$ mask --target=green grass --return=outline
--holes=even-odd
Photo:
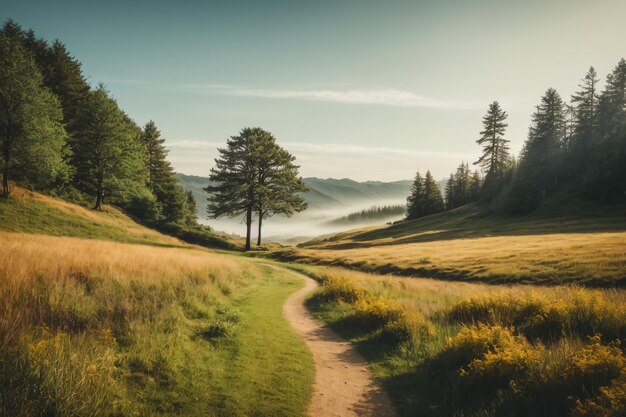
[[[11,232],[17,232],[41,234],[56,236],[69,236],[116,241],[130,243],[166,244],[170,245],[180,243],[175,240],[138,224],[117,210],[109,207],[100,212],[95,211],[38,194],[16,189],[10,199],[0,199],[0,230]]]
[[[282,315],[282,305],[286,297],[302,285],[302,281],[290,274],[264,267],[263,277],[242,295],[234,298],[231,304],[232,308],[239,312],[240,317],[235,334],[220,344],[212,361],[207,360],[204,365],[207,371],[208,382],[206,386],[207,391],[212,393],[207,400],[207,413],[202,415],[223,416],[295,416],[304,415],[311,393],[314,371],[310,354],[303,342],[294,333]]]
[[[0,230],[11,232],[19,232],[63,236],[83,237],[91,239],[110,240],[127,243],[137,243],[167,246],[183,246],[184,242],[206,247],[232,249],[242,246],[240,240],[230,237],[228,238],[211,230],[207,227],[172,224],[158,225],[158,231],[138,223],[118,208],[105,205],[103,210],[97,211],[38,193],[15,187],[10,199],[0,199]]]
[[[176,370],[173,374],[171,383],[165,386],[144,381],[133,385],[130,396],[143,397],[142,413],[164,415],[196,415],[222,417],[249,416],[304,416],[311,393],[314,370],[310,353],[304,344],[294,333],[282,315],[282,305],[286,297],[301,286],[301,280],[265,267],[262,274],[254,278],[246,288],[238,290],[221,305],[210,321],[214,323],[227,323],[227,332],[213,331],[209,335],[201,333],[207,329],[206,320],[200,319],[192,326],[197,332],[179,336],[175,349],[169,352],[168,360]],[[162,342],[150,334],[151,340],[145,343],[156,344]]]

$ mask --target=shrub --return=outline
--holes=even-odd
[[[326,276],[322,282],[322,288],[316,294],[316,299],[321,302],[338,303],[345,303],[352,304],[357,302],[366,296],[366,291],[359,286],[354,280],[346,277],[338,276]]]
[[[410,312],[405,310],[402,315],[395,320],[387,322],[380,332],[379,339],[381,343],[391,346],[396,346],[402,343],[415,342],[430,336],[434,333],[433,325],[416,312]]]
[[[589,343],[573,354],[570,360],[566,362],[566,366],[561,377],[562,380],[569,381],[570,385],[574,387],[580,387],[580,394],[597,392],[600,387],[607,386],[611,381],[623,375],[626,375],[626,357],[619,347],[619,343],[604,345],[601,343],[600,336],[594,336],[589,339]]]
[[[456,369],[462,366],[467,365],[475,359],[482,358],[488,353],[493,353],[499,348],[505,348],[510,346],[517,347],[519,337],[513,335],[510,329],[498,325],[492,326],[481,324],[475,326],[469,326],[463,327],[457,335],[448,341],[448,344],[440,354],[438,359],[449,367]]]
[[[594,397],[584,400],[578,399],[575,407],[571,412],[571,417],[623,417],[626,413],[626,372],[622,372],[620,376],[612,381],[610,385],[606,387],[601,387],[598,394]]]
[[[355,304],[356,308],[354,314],[354,319],[360,326],[369,330],[373,330],[381,328],[392,322],[396,322],[405,316],[405,312],[402,307],[392,301],[381,298],[367,297],[361,297]]]
[[[538,366],[544,354],[544,349],[542,345],[532,346],[522,337],[511,336],[503,345],[495,345],[480,357],[474,359],[465,367],[460,370],[460,374],[464,382],[479,386],[482,391],[492,392],[498,389],[510,388],[516,393],[522,392],[528,381],[534,378],[533,372]]]

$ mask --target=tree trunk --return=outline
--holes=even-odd
[[[246,215],[246,229],[247,227],[246,237],[245,250],[247,251],[251,249],[251,235],[252,213],[252,207],[248,207]]]
[[[3,197],[8,198],[10,193],[9,184],[9,176],[8,161],[5,160],[5,165],[3,171],[3,181],[2,179],[3,187]]]
[[[3,155],[4,159],[3,176],[2,184],[3,188],[3,195],[5,198],[9,198],[10,191],[9,186],[9,172],[10,156],[11,156],[9,142],[7,138],[3,141]],[[9,129],[7,129],[7,137],[10,135]]]
[[[96,210],[101,210],[103,197],[103,175],[101,171],[98,175],[97,191],[96,202],[93,209]]]
[[[257,245],[258,246],[262,245],[261,244],[261,237],[262,221],[263,217],[262,210],[259,210],[258,230]]]

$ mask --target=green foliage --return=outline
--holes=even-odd
[[[320,302],[339,303],[347,303],[352,304],[362,299],[365,295],[365,291],[357,285],[354,281],[344,277],[340,277],[324,276],[322,282],[322,289],[315,294],[315,298]]]
[[[446,209],[449,210],[471,203],[478,200],[480,196],[483,181],[478,171],[476,171],[472,174],[469,169],[469,165],[465,163],[461,163],[455,173],[451,174],[445,188],[446,200]]]
[[[12,178],[23,185],[75,199],[78,193],[87,193],[96,199],[95,207],[100,208],[104,198],[121,206],[148,224],[177,223],[193,226],[196,222],[195,202],[178,186],[159,132],[153,122],[149,122],[139,138],[139,129],[108,95],[102,86],[92,91],[83,74],[80,62],[73,58],[60,41],[49,43],[36,37],[32,30],[26,32],[17,24],[9,20],[2,29],[3,45],[13,45],[11,51],[4,51],[2,57],[11,60],[11,64],[2,65],[2,69],[11,74],[10,89],[3,90],[17,101],[19,93],[23,104],[11,106],[15,114],[10,117],[13,126],[7,131],[29,140],[11,139],[10,152],[3,152],[10,160]],[[66,186],[72,177],[76,190]],[[20,66],[19,71],[10,66]]]
[[[83,190],[96,199],[94,208],[101,209],[105,196],[113,199],[128,200],[130,196],[137,194],[144,187],[147,175],[145,149],[139,139],[140,132],[136,125],[120,110],[116,102],[110,98],[105,88],[101,86],[89,94],[81,114],[81,139],[72,138],[73,164],[76,168],[75,181],[79,189]]]
[[[585,196],[605,202],[626,201],[626,60],[621,59],[614,69],[607,77],[605,89],[600,96],[597,111],[598,126],[593,135],[593,149],[587,154],[587,162],[583,176]]]
[[[156,227],[161,232],[176,237],[188,243],[195,244],[206,247],[215,247],[227,249],[235,249],[239,246],[231,242],[226,238],[218,235],[208,226],[196,224],[162,223]]]
[[[61,123],[62,112],[57,98],[43,86],[42,77],[33,59],[17,40],[0,33],[0,133],[0,166],[3,178],[3,192],[7,197],[10,193],[9,179],[14,179],[28,184],[38,189],[48,189],[62,185],[68,180],[70,170],[65,161],[67,154],[65,131]]]
[[[148,178],[147,185],[150,191],[155,197],[157,205],[156,209],[157,213],[153,218],[142,216],[145,220],[157,220],[166,223],[177,223],[194,225],[196,221],[195,202],[190,194],[186,193],[178,183],[173,168],[167,159],[167,151],[164,145],[165,139],[161,138],[160,134],[154,122],[150,121],[144,126],[141,136],[141,140],[147,152]]]
[[[427,171],[426,175],[423,179],[418,171],[411,189],[411,194],[407,199],[407,219],[410,220],[438,213],[444,211],[444,204],[440,189],[429,171]]]
[[[259,224],[258,243],[261,244],[261,226],[263,218],[276,214],[289,216],[306,208],[306,204],[298,193],[305,191],[307,187],[297,175],[299,167],[293,163],[296,158],[275,143],[275,139],[270,133],[258,128],[244,128],[238,136],[232,136],[227,142],[227,147],[219,149],[220,157],[216,159],[209,179],[216,185],[210,185],[205,189],[209,194],[208,212],[210,217],[215,218],[223,216],[235,217],[243,214],[246,225],[246,250],[250,249],[251,226],[254,212],[257,212]]]
[[[510,212],[527,212],[535,209],[552,194],[565,189],[571,199],[581,197],[605,203],[623,202],[626,195],[626,96],[626,62],[623,58],[607,77],[605,89],[599,94],[597,85],[598,81],[596,70],[591,67],[580,84],[580,89],[572,97],[571,106],[564,103],[553,88],[547,91],[533,116],[528,139],[523,149],[519,165],[516,170],[511,190],[505,192]]]
[[[513,184],[511,204],[511,211],[524,212],[536,208],[543,199],[558,190],[562,174],[566,129],[565,108],[563,101],[554,89],[548,89],[542,98],[541,102],[533,116],[528,140],[525,144]]]
[[[476,142],[483,147],[483,153],[475,164],[480,165],[485,175],[485,180],[482,186],[482,194],[487,197],[492,197],[502,188],[506,173],[509,168],[511,158],[509,152],[509,140],[504,137],[508,125],[505,121],[509,115],[502,109],[497,101],[490,104],[487,114],[483,118],[483,126],[484,130],[480,132],[481,136]]]

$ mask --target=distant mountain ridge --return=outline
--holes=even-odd
[[[346,207],[354,204],[393,200],[404,201],[410,192],[412,181],[408,180],[388,182],[376,181],[359,182],[348,178],[341,179],[309,177],[302,179],[310,189],[303,196],[310,209],[326,209]],[[206,203],[207,193],[203,190],[211,182],[205,177],[176,173],[177,178],[180,184],[184,189],[192,192],[197,202],[200,217],[204,217],[204,212],[202,208]]]

